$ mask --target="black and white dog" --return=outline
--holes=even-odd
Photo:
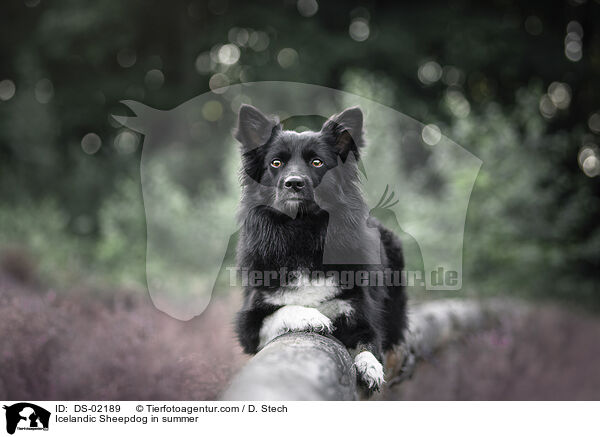
[[[354,354],[354,361],[360,385],[371,390],[379,390],[384,381],[383,352],[402,342],[406,324],[406,296],[402,287],[364,279],[378,277],[385,270],[402,271],[403,259],[400,242],[395,235],[370,216],[359,187],[359,170],[358,163],[363,145],[363,114],[358,107],[350,108],[326,121],[319,132],[309,131],[300,133],[283,129],[277,118],[266,116],[253,106],[243,105],[240,110],[235,138],[241,143],[243,191],[239,216],[241,228],[237,254],[239,267],[263,281],[245,286],[243,307],[238,314],[236,328],[239,339],[246,353],[255,353],[276,337],[289,331],[311,331],[334,335]],[[362,283],[341,283],[341,279],[355,276],[363,279]]]

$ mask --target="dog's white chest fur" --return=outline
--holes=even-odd
[[[350,316],[353,311],[352,307],[347,301],[335,298],[342,294],[342,289],[330,278],[320,281],[311,281],[308,276],[304,275],[297,280],[297,285],[284,286],[265,297],[265,302],[273,305],[282,306],[293,305],[314,308],[332,320],[341,316]]]
[[[341,288],[332,281],[324,281],[320,283],[311,282],[308,277],[304,276],[297,280],[297,285],[282,287],[265,297],[265,303],[283,307],[264,319],[260,334],[260,348],[276,337],[286,332],[301,331],[332,332],[332,321],[341,316],[350,316],[354,310],[347,301],[337,298],[342,292]]]
[[[321,281],[311,281],[308,276],[303,275],[295,281],[297,285],[292,285],[284,286],[270,294],[265,298],[265,302],[275,305],[281,306],[286,305],[298,305],[312,307],[316,307],[320,304],[333,298],[341,294],[341,289],[333,280],[329,279]]]

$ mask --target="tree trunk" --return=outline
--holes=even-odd
[[[251,359],[232,381],[229,387],[222,396],[222,400],[355,400],[359,398],[356,383],[356,376],[351,356],[343,345],[333,338],[311,333],[298,332],[286,334],[276,338]],[[523,310],[523,306],[511,301],[501,300],[478,301],[472,300],[444,299],[420,304],[411,308],[409,314],[409,330],[405,344],[394,349],[386,358],[386,386],[401,382],[409,375],[415,362],[470,332],[486,329],[494,325],[502,314],[512,314]]]

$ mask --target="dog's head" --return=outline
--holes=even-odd
[[[234,135],[241,145],[243,172],[242,177],[253,204],[263,204],[292,216],[298,213],[309,214],[322,209],[329,210],[345,199],[357,180],[357,163],[363,142],[362,128],[363,115],[359,107],[353,107],[333,116],[324,123],[320,131],[307,131],[300,133],[283,129],[277,118],[266,116],[253,106],[245,105],[240,108],[238,127]]]

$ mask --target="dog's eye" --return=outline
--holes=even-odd
[[[272,160],[270,165],[274,168],[278,168],[283,164],[281,160],[277,159],[273,159],[275,160]]]
[[[319,159],[313,159],[311,162],[312,165],[317,168],[323,166],[323,161]]]

